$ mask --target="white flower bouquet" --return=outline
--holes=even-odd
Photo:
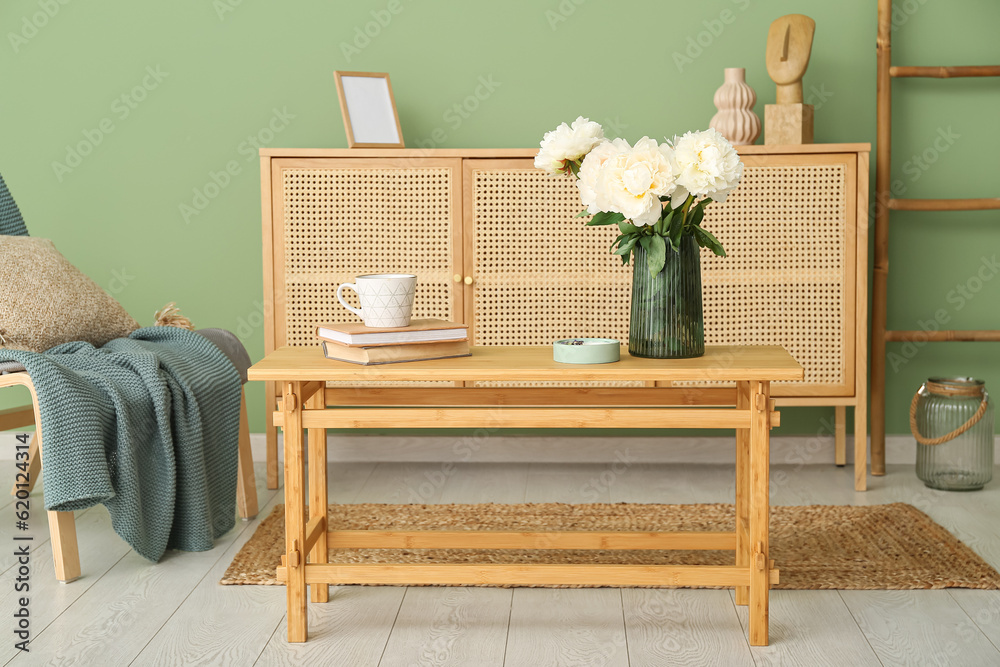
[[[565,123],[545,134],[534,162],[536,167],[552,173],[576,175],[582,203],[586,208],[579,216],[593,215],[588,225],[618,225],[621,233],[611,247],[626,265],[637,242],[645,249],[650,274],[655,276],[663,269],[668,245],[673,252],[679,252],[681,237],[692,235],[699,246],[711,249],[716,255],[725,256],[725,251],[715,236],[701,226],[705,206],[714,201],[723,201],[739,184],[744,166],[732,145],[716,130],[690,132],[661,144],[645,136],[631,146],[623,139],[606,140],[600,124],[579,116],[570,126]]]

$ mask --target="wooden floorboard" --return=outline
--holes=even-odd
[[[904,665],[1000,665],[1000,653],[947,590],[924,590],[920,591],[841,591],[840,593],[869,643],[883,664]]]
[[[358,667],[376,667],[382,658],[406,589],[402,587],[368,586],[331,587],[330,601],[324,604],[309,604],[308,627],[309,641],[304,643],[287,643],[287,619],[282,619],[256,664],[258,667],[268,667],[278,665],[338,665]],[[279,588],[276,592],[284,603],[284,588]]]
[[[32,652],[26,655],[0,650],[0,664],[119,665],[217,664],[432,665],[633,665],[706,664],[735,665],[821,665],[1000,664],[1000,592],[967,590],[927,591],[776,591],[771,598],[771,646],[749,648],[746,638],[746,608],[734,606],[731,592],[712,590],[333,587],[329,604],[310,605],[310,642],[290,646],[285,640],[284,587],[219,587],[218,580],[237,550],[283,494],[260,490],[262,510],[258,522],[241,523],[209,553],[172,553],[159,565],[148,564],[114,534],[104,508],[93,508],[77,515],[83,578],[65,586],[54,579],[41,493],[31,495],[38,507],[29,532],[14,531],[13,521],[0,522],[0,537],[10,544],[15,533],[32,535]],[[636,502],[687,503],[732,502],[731,465],[633,464],[625,451],[603,463],[357,463],[335,462],[329,466],[331,503],[374,502]],[[886,477],[871,478],[868,493],[854,492],[852,470],[790,461],[773,465],[771,495],[773,504],[875,504],[908,501],[959,536],[995,567],[1000,566],[1000,529],[993,520],[1000,512],[1000,481],[972,494],[929,490],[916,479],[912,466],[890,466]],[[8,582],[13,576],[14,555],[0,552],[0,565]],[[8,586],[1,604],[10,610],[14,600]]]
[[[87,587],[52,622],[35,632],[29,653],[19,653],[7,664],[112,665],[129,664],[164,625],[197,584],[249,525],[237,519],[235,528],[217,540],[213,550],[195,553],[168,551],[160,563],[153,564],[129,549],[113,531],[109,520],[94,525],[84,520],[93,512],[97,518],[106,513],[103,507],[89,509],[80,522],[78,537],[81,545],[86,544],[90,560],[81,552],[82,579],[64,586],[71,588],[80,583]],[[102,542],[110,554],[125,552],[102,573],[102,560],[92,555]],[[49,563],[45,569],[35,575],[57,586]],[[48,606],[49,600],[34,596],[36,606],[43,601]],[[87,586],[91,578],[97,579]],[[96,539],[97,545],[89,546]]]
[[[285,614],[284,596],[274,595],[275,591],[263,586],[220,586],[219,581],[235,555],[251,536],[259,523],[282,498],[278,491],[259,491],[261,512],[229,547],[134,660],[133,666],[168,666],[181,664],[232,665],[251,665],[259,657],[273,632]],[[267,481],[262,473],[257,480]]]
[[[124,665],[132,661],[235,539],[237,531],[229,531],[211,551],[188,554],[168,553],[160,563],[153,565],[134,552],[129,553],[41,633],[32,642],[30,655],[21,653],[12,663],[76,665]]]
[[[514,588],[508,632],[505,666],[514,667],[533,665],[580,665],[608,667],[627,666],[629,662],[620,590],[611,588],[567,589],[533,588]]]
[[[756,665],[763,666],[801,665],[839,667],[849,665],[853,667],[876,666],[880,663],[844,602],[835,591],[773,591],[769,597],[770,621],[769,627],[770,645],[766,647],[752,647],[751,652]],[[747,606],[737,606],[736,610],[747,639]]]
[[[29,593],[32,635],[37,640],[30,645],[31,650],[48,640],[38,639],[51,624],[94,586],[113,567],[124,557],[131,552],[131,548],[113,532],[109,515],[104,507],[95,507],[77,513],[76,521],[82,571],[81,577],[72,583],[66,584],[56,580],[53,569],[51,542],[47,539],[32,552],[32,572]],[[0,602],[0,610],[14,610],[17,598],[24,596],[11,586],[4,588],[5,594]],[[15,657],[19,651],[8,642],[0,646],[0,663],[5,663]],[[15,575],[12,571],[4,572],[4,580],[13,582]]]
[[[513,589],[465,587],[409,587],[406,592],[379,667],[408,667],[415,664],[424,665],[464,667],[470,665],[485,667],[500,666],[504,664],[507,640],[507,623],[510,615]]]
[[[691,665],[745,666],[754,665],[749,645],[743,634],[732,597],[726,590],[656,589],[622,589],[629,662],[632,667],[656,667],[672,665],[684,666]]]
[[[996,591],[961,589],[949,589],[949,594],[969,617],[970,621],[987,637],[994,646],[1000,649],[1000,596]]]

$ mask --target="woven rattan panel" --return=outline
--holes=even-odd
[[[822,164],[814,165],[746,167],[741,186],[724,202],[708,206],[705,225],[723,242],[729,256],[721,259],[703,250],[702,263],[706,342],[710,344],[779,344],[785,347],[805,369],[804,383],[837,385],[845,382],[844,330],[846,313],[845,290],[847,173],[844,164]]]
[[[616,338],[627,343],[631,270],[608,251],[617,233],[617,228],[587,228],[575,216],[581,209],[579,193],[572,179],[554,177],[527,166],[523,169],[485,169],[472,171],[473,257],[473,337],[475,345],[548,345],[557,339],[576,336]],[[639,386],[643,383],[479,383],[476,386]]]
[[[445,168],[290,168],[282,170],[282,204],[284,228],[285,333],[288,346],[316,346],[315,328],[318,323],[356,321],[357,317],[342,307],[335,296],[338,285],[368,273],[404,272],[418,275],[413,317],[460,320],[453,307],[453,223],[452,196],[457,185],[453,170]],[[359,306],[355,292],[345,289],[345,297],[355,308]]]

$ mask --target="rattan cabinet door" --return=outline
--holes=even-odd
[[[354,321],[358,318],[339,304],[336,295],[338,285],[368,273],[412,273],[418,275],[413,317],[462,321],[462,291],[453,277],[462,270],[461,218],[461,160],[428,158],[291,158],[272,160],[273,277],[275,345],[316,346],[315,329],[318,323]],[[345,289],[346,299],[358,308],[356,293]]]
[[[740,187],[725,201],[707,207],[705,225],[721,240],[729,255],[723,259],[702,251],[702,265],[706,344],[783,345],[805,369],[804,382],[772,382],[772,396],[854,396],[856,265],[857,153],[828,154],[744,155],[745,171]]]
[[[465,251],[465,274],[473,278],[466,290],[465,307],[473,345],[549,345],[556,339],[571,337],[605,337],[627,342],[632,270],[608,251],[618,232],[617,227],[585,227],[584,220],[575,217],[582,209],[577,188],[572,178],[552,176],[535,168],[531,159],[464,160]],[[587,384],[595,386],[601,383],[552,383],[508,383],[504,386]],[[642,382],[613,384],[617,386],[641,386]],[[497,383],[476,383],[483,387]]]

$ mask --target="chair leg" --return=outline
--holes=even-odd
[[[238,461],[237,496],[237,504],[240,516],[245,520],[254,518],[258,513],[258,502],[255,477],[249,431],[245,392],[243,390],[241,397]]]
[[[74,516],[72,512],[66,512],[48,511],[49,527],[56,577],[61,583],[69,583],[80,577],[81,571],[77,538]]]
[[[38,449],[36,434],[32,434],[29,444],[28,458],[28,485],[27,489],[30,494],[33,489],[40,473],[41,465],[41,461]],[[11,495],[15,496],[18,489],[17,482],[12,486]]]

